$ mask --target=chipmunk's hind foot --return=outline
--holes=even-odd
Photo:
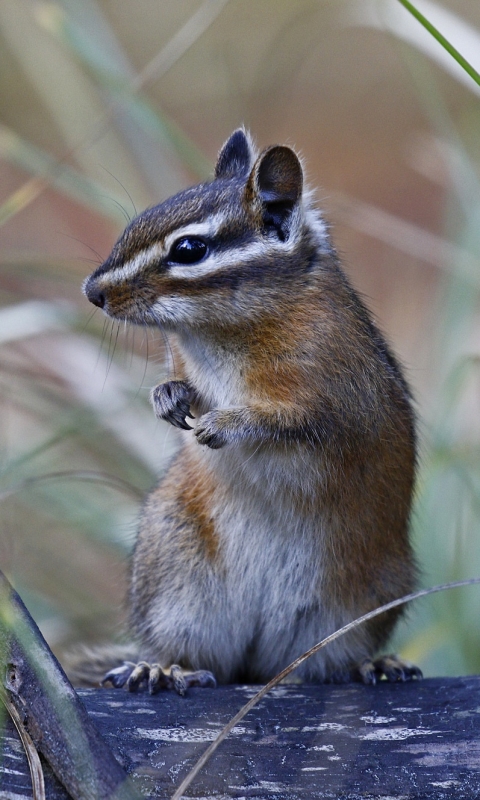
[[[384,678],[389,682],[404,682],[422,678],[423,674],[419,668],[411,663],[398,657],[397,655],[392,654],[383,656],[373,660],[367,658],[363,661],[352,670],[352,680],[358,681],[367,684],[374,685],[380,680]]]
[[[211,672],[203,670],[192,672],[185,672],[177,665],[173,665],[165,672],[158,663],[150,664],[144,661],[136,663],[125,661],[122,665],[107,672],[103,679],[101,684],[110,683],[116,688],[126,687],[130,692],[136,692],[144,683],[148,688],[149,693],[153,695],[164,689],[173,690],[181,696],[185,695],[188,688],[194,686],[215,688],[216,684],[215,678]]]

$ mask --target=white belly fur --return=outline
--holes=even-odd
[[[214,510],[215,528],[219,541],[218,554],[213,564],[185,564],[185,574],[168,577],[169,587],[159,585],[159,593],[149,615],[163,661],[187,661],[193,668],[210,668],[221,681],[228,681],[246,670],[260,680],[266,679],[349,619],[342,609],[334,608],[322,591],[324,522],[319,514],[316,518],[300,517],[285,502],[285,481],[294,487],[296,477],[290,457],[289,464],[269,463],[268,453],[243,446],[219,451],[202,451],[209,467],[219,474],[221,484],[229,483],[227,496],[223,491]],[[333,660],[337,666],[363,656],[355,646],[355,637],[340,641],[311,660],[298,673],[299,678],[324,678],[326,660]],[[305,481],[305,454],[298,454],[298,475],[302,474]],[[318,481],[318,464],[311,463],[310,469]],[[193,441],[186,446],[199,447]]]

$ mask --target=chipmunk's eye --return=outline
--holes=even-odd
[[[202,260],[207,253],[208,249],[207,245],[204,240],[196,237],[184,237],[177,240],[172,246],[168,258],[170,263],[183,264],[193,264]]]

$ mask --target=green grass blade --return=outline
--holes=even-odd
[[[442,46],[457,62],[480,87],[480,74],[474,68],[459,52],[422,13],[421,14],[415,6],[407,0],[398,0]]]

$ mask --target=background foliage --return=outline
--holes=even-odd
[[[478,306],[480,282],[479,89],[396,0],[181,0],[127,2],[123,0],[2,0],[0,7],[0,89],[2,96],[0,132],[0,480],[0,561],[54,647],[60,651],[73,642],[110,638],[121,630],[127,552],[131,546],[139,503],[175,447],[175,430],[152,419],[147,390],[162,378],[163,343],[161,333],[118,329],[92,311],[80,291],[82,280],[107,254],[126,221],[140,209],[209,174],[217,150],[233,128],[244,122],[261,146],[275,142],[293,143],[302,153],[350,275],[405,364],[417,398],[421,425],[421,458],[413,531],[425,585],[480,574],[480,505],[479,416],[480,335]],[[414,609],[398,633],[396,645],[429,674],[469,673],[480,670],[480,591],[475,588],[430,598]],[[480,54],[480,6],[465,0],[415,3],[478,70]]]

